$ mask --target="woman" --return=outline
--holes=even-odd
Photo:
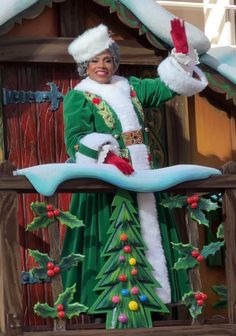
[[[64,100],[65,141],[68,153],[79,165],[88,165],[93,164],[96,168],[96,163],[113,164],[125,174],[144,169],[150,169],[148,141],[148,131],[144,124],[143,113],[143,107],[157,107],[177,94],[192,95],[201,91],[206,87],[207,81],[203,73],[195,66],[198,62],[196,51],[189,52],[184,27],[179,20],[173,20],[172,25],[172,37],[175,47],[170,56],[161,63],[158,70],[161,79],[145,79],[141,80],[135,77],[127,79],[123,77],[114,75],[119,65],[119,48],[109,34],[106,26],[100,25],[87,31],[72,42],[68,50],[77,63],[80,76],[86,77],[67,94]],[[106,241],[106,236],[109,226],[111,195],[103,193],[97,194],[84,194],[74,195],[72,200],[71,211],[84,221],[85,228],[77,230],[67,230],[64,243],[63,255],[67,255],[73,252],[78,253],[83,253],[85,257],[83,264],[63,275],[64,286],[70,286],[76,282],[78,287],[77,299],[82,303],[90,307],[98,296],[93,290],[96,283],[96,277],[104,262],[100,255]],[[157,289],[157,293],[164,303],[179,301],[188,286],[186,274],[173,274],[173,257],[171,253],[167,223],[161,223],[161,233],[159,228],[155,197],[154,193],[138,193],[136,199],[140,220],[142,236],[148,248],[146,256],[154,269],[154,275],[163,288]],[[175,242],[179,239],[175,228],[171,229]],[[192,73],[197,73],[197,78],[192,77]],[[164,253],[162,240],[166,248]]]

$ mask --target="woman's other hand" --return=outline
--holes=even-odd
[[[134,170],[130,164],[128,159],[122,158],[118,156],[112,152],[110,150],[107,155],[104,161],[104,163],[115,165],[123,174],[128,175],[132,174],[134,171]]]
[[[175,49],[177,53],[180,53],[187,54],[189,50],[186,33],[184,23],[184,21],[177,18],[171,20],[171,30],[170,32],[174,46]]]

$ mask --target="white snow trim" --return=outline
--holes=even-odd
[[[168,275],[166,260],[162,244],[162,240],[159,226],[158,217],[156,206],[155,198],[153,193],[137,193],[137,200],[139,211],[139,215],[141,227],[141,233],[145,243],[149,249],[145,253],[147,259],[153,268],[154,269],[153,273],[154,277],[158,280],[162,288],[156,288],[157,293],[164,303],[171,303],[171,290]]]
[[[141,170],[150,169],[150,164],[148,159],[148,155],[147,146],[143,144],[137,144],[135,145],[127,146],[128,150],[129,148],[130,158],[131,156],[132,167],[137,171]]]
[[[114,111],[117,115],[122,127],[123,132],[131,131],[141,129],[140,122],[139,124],[138,118],[133,106],[130,94],[130,86],[128,81],[126,78],[119,76],[113,76],[110,84],[102,84],[97,82],[93,80],[88,77],[80,82],[74,89],[84,92],[88,91],[93,93],[101,97]]]
[[[79,36],[69,45],[68,50],[69,54],[72,55],[76,62],[79,63],[90,60],[97,55],[102,52],[109,48],[110,45],[114,42],[110,36],[109,37],[108,29],[105,25],[101,24],[94,28],[89,29]]]
[[[161,62],[158,68],[158,72],[161,79],[168,87],[177,93],[181,95],[187,96],[191,96],[196,94],[202,91],[208,84],[207,78],[201,70],[201,69],[196,66],[193,67],[193,71],[198,75],[200,79],[197,79],[190,76],[172,56],[168,56],[165,60]]]
[[[113,145],[113,151],[117,153],[118,153],[119,145],[117,141],[113,136],[109,134],[97,133],[92,133],[83,137],[80,141],[82,144],[94,150],[98,151],[103,148],[101,147],[104,145],[109,144]],[[75,155],[76,159],[76,163],[83,165],[94,163],[97,163],[97,160],[83,154],[77,151]]]

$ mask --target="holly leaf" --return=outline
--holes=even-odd
[[[208,245],[205,245],[201,251],[201,253],[205,260],[209,255],[215,255],[215,253],[219,250],[220,250],[221,247],[224,246],[224,241],[220,241],[216,242],[213,242]]]
[[[223,308],[227,306],[227,287],[224,285],[215,285],[211,287],[214,292],[218,295],[220,296],[219,301],[213,305],[213,307],[218,308]]]
[[[57,317],[57,311],[55,307],[51,307],[46,303],[42,304],[40,303],[36,303],[34,307],[34,312],[38,315],[44,318],[50,317],[55,318]]]
[[[37,267],[39,268],[34,268],[29,271],[32,273],[33,277],[39,280],[40,281],[45,281],[49,279],[48,274],[47,276],[47,271],[46,269],[42,267]]]
[[[60,222],[60,223],[65,225],[71,228],[71,229],[76,228],[83,226],[84,226],[83,221],[78,219],[77,217],[73,215],[69,212],[63,212],[61,211],[59,216],[57,216],[57,218]]]
[[[200,209],[207,212],[213,211],[219,208],[220,207],[216,202],[212,202],[211,199],[202,198],[202,196],[199,200],[198,206],[199,208]]]
[[[38,217],[35,217],[33,221],[29,224],[27,225],[26,230],[27,231],[33,231],[39,228],[45,228],[49,225],[54,222],[54,218],[48,218],[46,214]]]
[[[44,202],[32,202],[30,205],[30,206],[32,210],[37,216],[44,215],[47,213],[46,207],[46,203]]]
[[[192,219],[196,221],[200,224],[202,224],[208,227],[209,227],[209,222],[204,213],[199,208],[193,209],[190,207],[192,206],[188,206],[187,209],[189,212]]]
[[[171,242],[171,243],[173,247],[178,253],[182,255],[187,256],[191,255],[191,252],[196,249],[191,243],[186,244],[180,243],[175,243]]]
[[[37,263],[42,266],[46,266],[48,262],[54,262],[49,256],[47,253],[41,253],[40,251],[36,250],[34,250],[28,249],[29,253],[29,255],[33,257],[36,263]]]
[[[87,312],[89,308],[86,306],[82,304],[75,302],[77,303],[70,304],[65,307],[66,316],[70,319],[75,316],[79,316],[81,313],[86,312]]]
[[[59,266],[61,270],[66,270],[78,265],[79,262],[84,260],[84,256],[80,254],[71,253],[73,254],[71,254],[67,256],[62,258],[59,263],[58,266]]]
[[[186,202],[187,196],[175,195],[161,201],[160,204],[163,206],[171,209],[176,208],[181,208],[187,204]]]
[[[70,303],[73,299],[73,297],[76,291],[76,284],[73,285],[73,286],[66,288],[66,290],[58,296],[58,299],[56,300],[55,305],[61,304],[66,305]]]
[[[218,226],[216,235],[218,239],[224,239],[224,224],[222,223]]]
[[[190,256],[187,256],[183,258],[179,258],[176,263],[175,263],[173,268],[176,270],[180,270],[181,269],[185,270],[187,269],[194,268],[198,263],[196,259],[189,255]]]
[[[187,306],[191,316],[192,316],[192,318],[196,319],[196,317],[202,313],[203,306],[201,306],[197,305],[195,297],[196,292],[191,291],[187,293],[182,297],[182,302]]]

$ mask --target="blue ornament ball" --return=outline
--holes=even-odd
[[[145,295],[141,295],[139,298],[141,302],[146,302],[147,300],[147,296]]]
[[[121,293],[123,296],[127,296],[129,294],[129,290],[127,289],[123,289],[122,288]]]

